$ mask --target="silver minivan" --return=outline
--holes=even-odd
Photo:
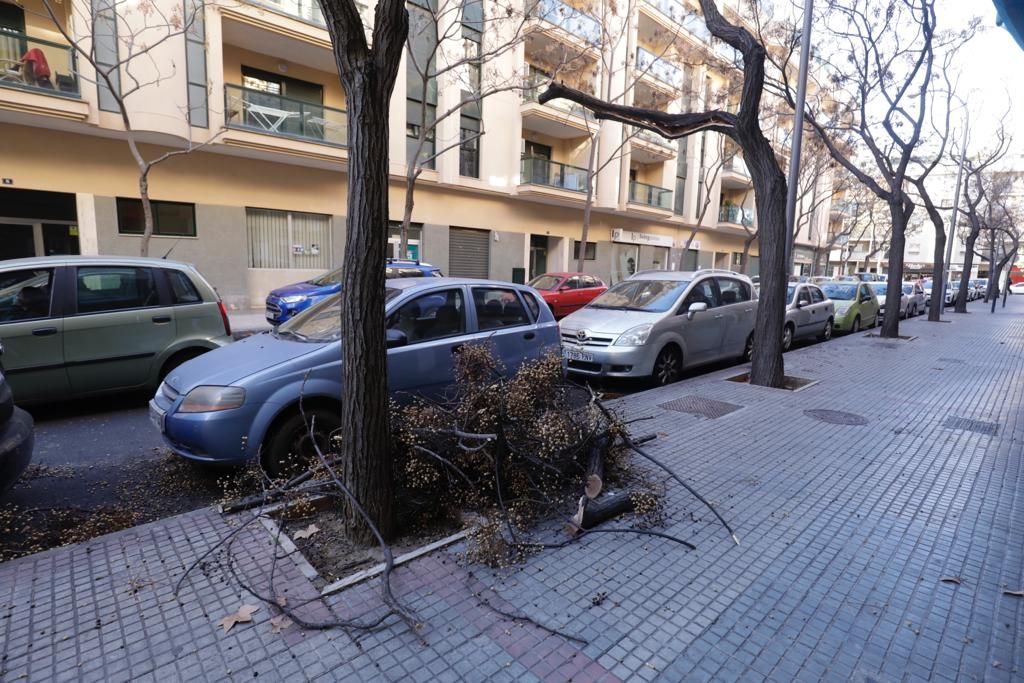
[[[758,296],[749,278],[731,271],[706,269],[695,271],[649,271],[638,273],[612,287],[585,307],[563,319],[560,325],[562,350],[569,372],[577,375],[652,379],[656,384],[663,385],[678,381],[684,368],[731,358],[748,360],[752,347]]]

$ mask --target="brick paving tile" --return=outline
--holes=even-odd
[[[734,547],[718,523],[691,495],[654,469],[650,475],[666,487],[667,531],[698,545],[696,552],[641,536],[596,535],[573,546],[535,556],[518,569],[497,571],[459,565],[459,546],[428,556],[395,571],[395,592],[423,620],[425,645],[398,622],[371,633],[330,631],[271,633],[266,604],[246,623],[222,633],[217,621],[253,598],[232,581],[215,554],[186,580],[177,599],[172,590],[183,570],[238,524],[206,509],[0,564],[0,680],[142,681],[147,680],[613,681],[1020,680],[1024,675],[1024,600],[1002,594],[1024,584],[1024,302],[1017,296],[993,316],[981,309],[938,326],[918,318],[901,326],[915,341],[895,343],[854,335],[794,351],[786,356],[786,373],[819,381],[796,393],[726,382],[736,367],[621,399],[613,404],[628,418],[647,417],[642,430],[660,434],[648,448],[704,493],[736,528],[742,544]],[[302,607],[307,618],[372,618],[381,611],[376,584],[368,583]],[[272,560],[270,536],[255,523],[237,534],[235,567],[246,582],[268,593],[266,570]],[[274,588],[297,603],[317,593],[290,558],[279,562]],[[693,398],[738,408],[712,419],[672,410]],[[479,596],[504,612],[525,614],[548,629],[488,609]],[[844,413],[843,421],[814,419]]]

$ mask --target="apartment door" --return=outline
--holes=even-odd
[[[34,226],[29,224],[0,223],[0,260],[30,257],[36,256],[34,233]]]
[[[489,253],[490,231],[474,229],[452,227],[449,231],[449,275],[453,277],[461,277],[485,279],[489,277]]]
[[[530,235],[530,242],[529,267],[529,279],[532,279],[547,272],[548,242],[548,236]]]

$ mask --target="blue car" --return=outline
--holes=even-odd
[[[150,415],[172,451],[188,459],[209,463],[240,464],[261,456],[263,466],[272,474],[282,474],[290,460],[315,456],[313,437],[323,447],[329,434],[338,428],[341,395],[340,294],[325,300],[271,332],[256,335],[190,360],[169,373],[150,403]],[[522,363],[560,350],[558,325],[543,299],[530,287],[495,281],[448,278],[410,278],[387,281],[386,300],[389,390],[400,400],[410,394],[439,395],[453,383],[453,354],[467,342],[490,342],[508,374],[515,373]],[[315,435],[311,437],[299,409],[300,391],[307,418],[315,418]]]
[[[306,309],[330,296],[338,293],[341,287],[342,271],[338,268],[309,281],[291,284],[274,290],[267,296],[265,316],[268,322],[275,326],[285,322]],[[418,277],[442,277],[441,269],[431,265],[412,260],[387,259],[386,274],[387,279]]]

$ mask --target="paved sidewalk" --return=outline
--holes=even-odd
[[[213,560],[186,580],[179,600],[170,594],[183,569],[238,523],[203,510],[0,565],[0,680],[23,680],[662,680],[885,681],[1020,680],[1024,674],[1024,599],[1003,592],[1024,589],[1024,297],[1012,297],[1006,309],[990,316],[979,303],[950,323],[934,324],[918,319],[901,326],[911,343],[850,336],[789,353],[786,372],[820,381],[800,392],[785,392],[723,381],[735,368],[623,399],[616,404],[630,417],[651,416],[639,429],[663,434],[649,448],[690,480],[735,526],[742,543],[738,548],[686,491],[667,481],[667,531],[696,543],[695,552],[648,537],[607,534],[534,557],[515,571],[497,572],[458,564],[453,547],[395,571],[395,591],[425,624],[422,643],[395,622],[373,633],[271,631],[268,606],[225,635],[216,622],[250,598],[225,579],[226,568]],[[292,561],[281,562],[273,590],[262,571],[270,561],[269,535],[256,523],[237,534],[238,572],[267,594],[287,592],[291,605],[315,593]],[[310,617],[372,617],[379,609],[375,582],[307,607]],[[475,592],[493,605],[587,641],[585,645],[484,607]],[[680,409],[722,414],[730,407],[709,402],[727,402],[738,409],[714,419]]]

